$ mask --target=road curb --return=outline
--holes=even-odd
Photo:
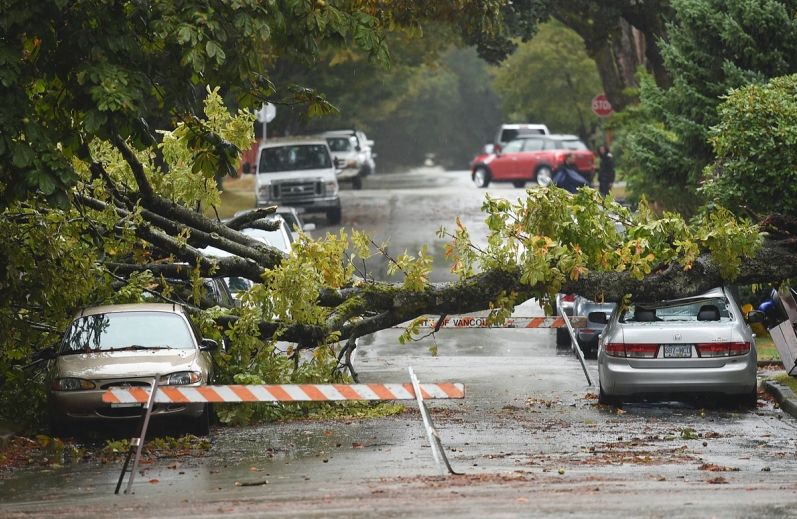
[[[777,400],[781,408],[792,416],[797,418],[797,396],[789,387],[774,381],[766,380],[763,384],[765,390]]]

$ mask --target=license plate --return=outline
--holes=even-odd
[[[690,358],[692,355],[692,344],[663,344],[664,352],[664,358]]]
[[[143,404],[133,402],[135,403],[114,403],[109,406],[112,408],[134,408],[141,407],[144,405]]]

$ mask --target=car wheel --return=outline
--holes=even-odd
[[[513,181],[513,186],[516,188],[524,188],[526,184],[526,181]]]
[[[552,171],[550,167],[546,166],[540,166],[535,173],[535,179],[538,185],[542,187],[547,187],[551,184],[552,180]]]
[[[473,173],[472,177],[475,185],[479,188],[487,188],[490,183],[490,174],[488,170],[483,167],[478,167]]]
[[[49,432],[52,437],[65,438],[69,437],[74,436],[74,430],[71,424],[67,423],[63,421],[51,418],[49,424]]]
[[[556,346],[570,346],[571,342],[571,338],[568,330],[566,327],[556,328]]]
[[[621,403],[621,400],[616,396],[609,395],[605,393],[600,385],[599,393],[598,402],[604,405],[610,405],[615,406]]]
[[[203,411],[199,417],[191,419],[189,430],[190,433],[196,436],[205,436],[209,435],[210,419],[210,415],[209,404],[204,404]]]
[[[757,407],[758,397],[757,390],[757,386],[754,386],[751,392],[745,395],[742,399],[742,406],[754,409],[758,408]]]
[[[352,185],[353,189],[358,190],[362,189],[362,177],[358,176],[352,179]]]
[[[336,225],[340,223],[342,218],[342,212],[340,207],[326,211],[326,215],[328,223],[332,225]]]

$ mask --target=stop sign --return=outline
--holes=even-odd
[[[592,99],[591,106],[592,109],[595,114],[600,117],[607,117],[613,113],[613,108],[610,103],[605,94],[602,93],[597,95]]]

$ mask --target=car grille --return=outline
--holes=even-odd
[[[286,181],[284,182],[272,183],[271,188],[271,200],[286,202],[308,200],[324,194],[324,187],[322,182],[310,181]]]
[[[132,380],[121,380],[104,384],[99,387],[102,389],[110,389],[120,387],[124,388],[127,387],[138,387],[149,388],[151,385],[151,383],[146,381]]]

